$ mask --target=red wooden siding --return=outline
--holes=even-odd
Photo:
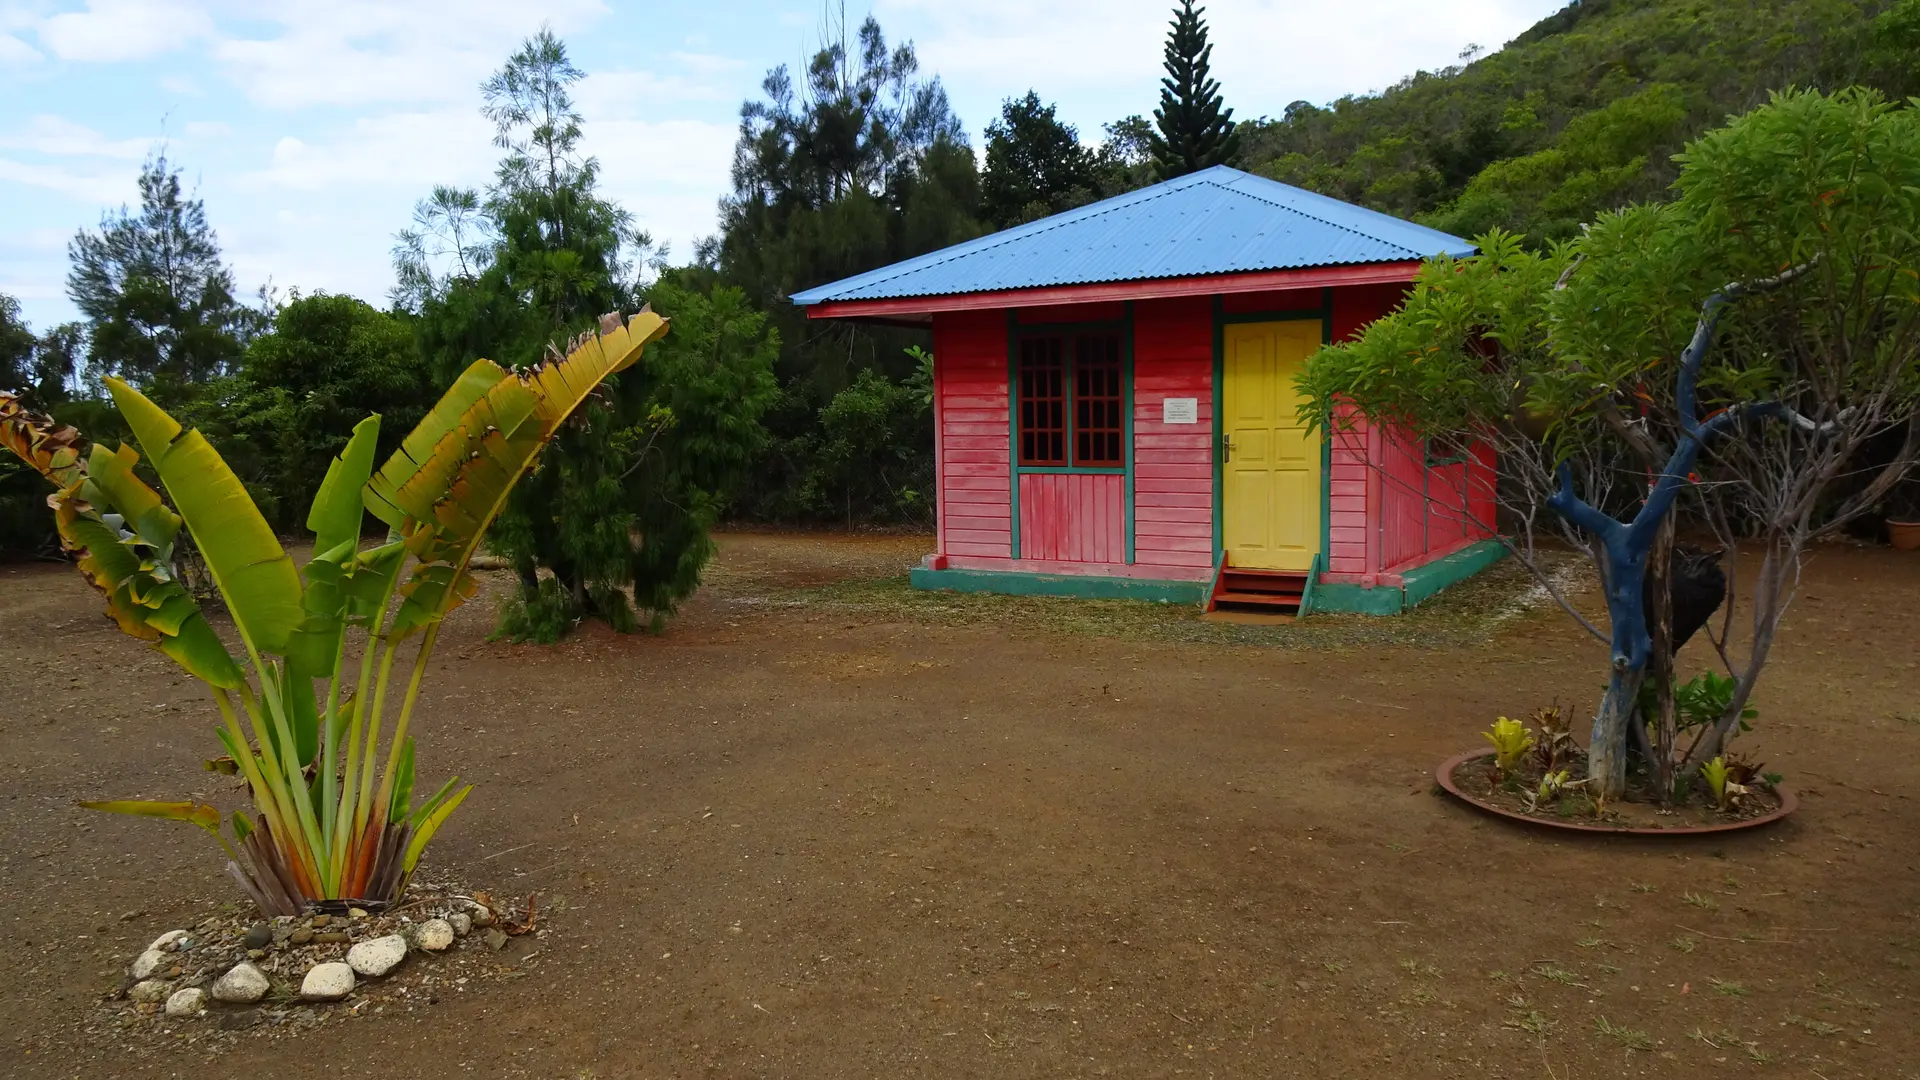
[[[1028,560],[1092,563],[1122,563],[1126,562],[1125,534],[1125,476],[1117,474],[1083,474],[1029,473],[1020,476],[1021,558]]]
[[[1372,470],[1369,464],[1368,435],[1363,423],[1349,430],[1350,410],[1343,410],[1344,416],[1333,425],[1329,475],[1328,524],[1329,545],[1327,568],[1332,573],[1365,573],[1370,567],[1368,545],[1372,515]]]
[[[1212,317],[1210,297],[1136,301],[1134,309],[1135,563],[1166,568],[1211,568],[1213,560],[1213,510]],[[1197,424],[1163,424],[1165,398],[1197,398]]]
[[[1006,323],[1003,312],[971,312],[941,313],[934,320],[938,550],[942,554],[1008,557],[1011,553],[1011,522],[1009,400]]]

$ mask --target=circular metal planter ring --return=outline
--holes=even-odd
[[[1620,835],[1682,837],[1723,833],[1761,827],[1781,820],[1797,810],[1797,797],[1785,787],[1773,788],[1780,805],[1768,813],[1747,819],[1708,825],[1661,828],[1616,826],[1533,816],[1499,806],[1463,791],[1454,783],[1453,775],[1462,765],[1490,757],[1495,753],[1490,749],[1467,750],[1446,760],[1435,771],[1436,781],[1447,793],[1480,811],[1536,827],[1564,831]]]

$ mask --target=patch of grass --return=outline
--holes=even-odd
[[[1715,977],[1709,977],[1707,981],[1718,992],[1723,995],[1737,997],[1745,997],[1748,990],[1739,982],[1731,980],[1726,980]]]
[[[1008,596],[915,590],[904,575],[850,580],[803,588],[784,587],[747,575],[720,575],[707,586],[728,600],[760,607],[801,607],[834,609],[879,620],[958,625],[1000,624],[1017,628],[1149,641],[1323,649],[1386,645],[1441,648],[1483,644],[1518,614],[1525,616],[1534,580],[1510,558],[1446,590],[1399,617],[1388,619],[1362,615],[1318,614],[1292,624],[1265,626],[1203,620],[1198,605],[1119,600]]]
[[[1614,1039],[1630,1050],[1649,1051],[1653,1049],[1654,1041],[1648,1032],[1614,1024],[1604,1016],[1596,1016],[1595,1025],[1597,1033]]]
[[[1802,1028],[1811,1034],[1818,1036],[1832,1036],[1843,1030],[1840,1026],[1804,1016],[1790,1014],[1785,1018],[1785,1022]]]
[[[1428,977],[1438,977],[1440,973],[1436,966],[1429,964],[1423,964],[1415,958],[1406,958],[1399,961],[1399,966],[1410,975],[1424,975]]]
[[[1598,937],[1587,938],[1579,939],[1576,943],[1579,947],[1586,948],[1594,948],[1606,944],[1605,939]]]
[[[1756,1041],[1742,1039],[1735,1031],[1724,1029],[1711,1035],[1697,1027],[1688,1037],[1716,1050],[1738,1047],[1745,1052],[1750,1060],[1757,1064],[1765,1064],[1772,1061],[1772,1054],[1762,1049]]]
[[[1698,939],[1687,935],[1681,935],[1669,942],[1669,947],[1683,953],[1693,953],[1699,944]]]
[[[1529,968],[1529,973],[1550,981],[1564,985],[1583,986],[1577,973],[1560,968],[1551,964],[1542,962]]]
[[[1682,898],[1686,904],[1709,911],[1719,911],[1719,903],[1712,898],[1703,894],[1690,891],[1686,891]]]
[[[1631,888],[1634,892],[1643,893],[1651,893],[1657,891],[1655,886],[1648,883],[1632,883]]]
[[[1323,961],[1323,968],[1330,973],[1339,973],[1344,971],[1348,967],[1348,962],[1336,960]]]
[[[1504,1022],[1504,1026],[1542,1037],[1553,1034],[1558,1027],[1558,1022],[1547,1017],[1537,1010],[1530,1010],[1518,1013]]]

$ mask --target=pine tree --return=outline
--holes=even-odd
[[[88,362],[91,373],[122,375],[168,402],[177,402],[207,380],[232,372],[250,338],[263,328],[267,316],[237,301],[233,276],[221,259],[218,243],[200,200],[184,196],[179,171],[163,154],[145,162],[139,180],[141,204],[137,214],[124,207],[103,217],[98,233],[80,231],[71,242],[68,293],[87,321]]]
[[[583,153],[581,119],[568,88],[585,74],[569,61],[563,42],[543,28],[481,87],[504,156],[487,194],[440,187],[416,209],[415,226],[397,237],[395,301],[416,312],[419,344],[443,383],[482,354],[504,364],[531,365],[607,311],[632,310],[645,299],[673,321],[672,333],[649,348],[640,362],[604,383],[561,429],[535,469],[518,484],[487,542],[514,564],[521,584],[503,609],[500,633],[514,638],[554,642],[583,618],[597,617],[622,632],[662,622],[693,589],[714,549],[708,534],[761,442],[760,416],[774,394],[771,367],[779,340],[735,290],[696,293],[640,278],[652,244],[627,211],[600,193],[598,160]]]
[[[1173,18],[1166,47],[1160,104],[1154,113],[1157,131],[1149,134],[1156,170],[1161,179],[1169,179],[1231,161],[1239,146],[1231,109],[1223,109],[1218,81],[1209,77],[1211,46],[1207,39],[1207,26],[1201,18],[1205,8],[1196,8],[1192,0],[1182,0]]]

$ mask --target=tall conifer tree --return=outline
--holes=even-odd
[[[1211,46],[1207,39],[1207,25],[1201,18],[1205,8],[1195,8],[1193,0],[1183,0],[1175,11],[1164,54],[1165,71],[1159,107],[1155,111],[1156,131],[1149,135],[1156,170],[1161,179],[1169,179],[1230,161],[1238,148],[1238,139],[1230,108],[1223,108],[1218,82],[1209,76]]]

